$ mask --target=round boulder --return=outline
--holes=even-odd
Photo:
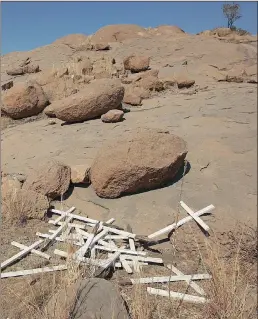
[[[6,92],[3,97],[3,102],[2,111],[9,116],[14,119],[20,119],[36,115],[42,112],[44,108],[48,105],[48,100],[42,89],[38,84],[34,83],[32,84],[20,83],[15,85]]]
[[[128,194],[153,189],[162,186],[173,179],[180,168],[183,164],[187,153],[187,149],[186,142],[181,138],[175,135],[169,134],[156,130],[140,130],[134,135],[130,134],[121,139],[105,145],[100,149],[94,161],[90,171],[91,181],[93,187],[98,196],[106,198],[116,198],[124,194]]]
[[[132,55],[124,59],[123,64],[124,62],[124,68],[125,70],[129,70],[134,73],[148,70],[150,62],[150,57],[142,56],[138,56]]]
[[[54,160],[51,160],[46,163],[40,166],[29,174],[22,188],[26,190],[31,190],[46,196],[49,198],[54,199],[64,194],[68,189],[70,184],[71,174],[71,168],[59,162]]]

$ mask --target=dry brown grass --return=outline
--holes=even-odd
[[[205,284],[204,289],[206,291],[209,302],[204,305],[196,305],[189,303],[163,297],[158,297],[149,295],[146,290],[147,285],[134,285],[122,291],[122,295],[126,301],[129,307],[130,313],[132,319],[172,319],[193,318],[198,319],[202,318],[209,319],[250,319],[255,318],[255,302],[252,297],[254,286],[253,288],[250,275],[254,270],[252,267],[256,261],[247,260],[243,257],[252,255],[246,251],[247,247],[244,243],[246,239],[245,235],[246,231],[243,229],[241,234],[235,235],[238,240],[238,245],[231,251],[231,255],[223,258],[224,253],[223,248],[216,239],[206,239],[206,251],[203,251],[202,256],[206,269],[214,277]],[[76,301],[76,292],[71,291],[72,284],[81,277],[92,277],[92,269],[82,268],[78,264],[68,258],[68,270],[59,274],[55,274],[50,276],[42,275],[38,279],[35,285],[28,285],[28,297],[23,300],[22,303],[26,310],[27,316],[21,316],[26,319],[32,319],[36,318],[43,319],[71,319],[73,306]],[[52,303],[51,313],[49,313],[47,305],[49,301],[57,292],[61,293],[62,299],[62,303],[58,302]],[[249,245],[247,250],[255,255],[255,246]],[[73,248],[68,244],[66,250],[72,252]],[[172,285],[171,290],[177,291],[175,285]],[[139,277],[147,275],[140,272]],[[184,292],[180,288],[178,291]]]
[[[158,297],[149,295],[146,290],[147,285],[136,285],[122,290],[122,295],[128,304],[130,313],[132,319],[185,319],[190,318],[199,319],[203,318],[208,319],[250,319],[255,318],[256,312],[254,296],[255,292],[254,283],[254,276],[257,257],[257,250],[256,239],[257,231],[245,226],[229,233],[229,239],[230,247],[226,248],[230,253],[225,257],[225,247],[220,244],[215,235],[205,240],[206,250],[198,249],[199,257],[203,262],[203,266],[212,276],[212,280],[207,281],[206,285],[203,287],[207,294],[208,303],[204,305],[196,305],[189,303],[163,297]],[[33,318],[46,319],[73,319],[72,310],[77,298],[76,291],[71,290],[72,284],[81,278],[89,278],[93,276],[94,270],[92,266],[84,268],[70,258],[67,259],[68,270],[63,272],[50,275],[42,274],[32,286],[30,281],[28,281],[24,290],[27,293],[19,296],[21,307],[25,309],[19,310],[22,315],[12,318],[35,319]],[[52,302],[51,311],[49,313],[49,302],[57,293],[61,294],[62,302]],[[170,290],[188,293],[187,288],[183,290],[172,283]],[[67,253],[73,254],[75,248],[67,241],[66,246]],[[138,274],[138,277],[146,276],[143,272]],[[198,246],[198,242],[193,238],[193,242]],[[11,293],[15,294],[15,290]]]
[[[131,288],[123,289],[122,293],[128,304],[133,319],[159,319],[194,318],[199,319],[203,318],[208,319],[249,319],[256,318],[256,293],[254,277],[257,273],[256,269],[257,263],[256,259],[257,255],[256,235],[257,231],[245,226],[239,227],[234,231],[230,232],[231,244],[227,249],[231,252],[225,257],[225,249],[213,235],[212,238],[205,239],[206,249],[199,251],[200,256],[198,256],[203,262],[203,268],[212,275],[212,279],[204,283],[200,283],[203,287],[207,295],[208,302],[204,305],[196,305],[189,303],[163,297],[149,296],[146,290],[146,285],[135,285]],[[178,288],[174,282],[169,289],[176,291],[190,293],[187,288]],[[144,277],[144,274],[139,274],[140,277]]]
[[[251,264],[242,256],[251,255],[257,253],[256,241],[249,242],[249,246],[245,246],[246,240],[245,226],[240,234],[239,232],[237,245],[233,249],[229,258],[222,258],[221,246],[217,242],[209,243],[207,245],[207,257],[205,260],[213,279],[208,283],[206,291],[209,302],[204,309],[204,311],[206,318],[221,319],[248,319],[255,318],[256,303],[253,298],[254,294],[254,284],[251,280],[255,271],[252,262]]]
[[[130,311],[133,319],[153,318],[153,313],[155,312],[156,308],[156,302],[151,302],[150,298],[146,290],[146,287],[142,285],[135,285],[132,287],[131,294],[131,298]]]
[[[28,198],[22,196],[18,189],[15,189],[8,191],[2,199],[2,215],[4,224],[21,225],[27,222],[28,212],[29,203]]]
[[[68,269],[61,273],[48,275],[42,274],[38,279],[36,283],[32,286],[27,282],[27,287],[28,291],[27,296],[22,302],[26,310],[26,316],[23,312],[23,318],[28,319],[71,319],[73,307],[76,302],[76,291],[73,285],[79,278],[83,276],[83,272],[79,264],[69,260],[67,262]]]

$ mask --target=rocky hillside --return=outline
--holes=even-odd
[[[2,128],[39,119],[50,118],[49,124],[55,124],[58,119],[64,124],[73,123],[89,123],[90,119],[101,118],[103,126],[96,131],[92,129],[90,133],[96,138],[103,129],[107,128],[104,123],[120,123],[118,127],[126,127],[124,120],[129,123],[131,113],[160,107],[161,100],[171,99],[171,112],[175,118],[177,101],[185,96],[185,104],[195,96],[200,105],[200,99],[207,91],[213,92],[212,88],[225,87],[232,88],[232,83],[236,83],[240,88],[257,83],[257,71],[256,38],[248,35],[240,36],[226,28],[221,28],[195,35],[188,34],[176,26],[163,26],[145,29],[135,25],[111,25],[102,28],[93,35],[88,36],[81,34],[68,35],[46,46],[27,52],[13,52],[2,57],[1,75],[2,81]],[[110,191],[98,188],[102,182],[93,177],[99,193],[109,193],[108,197],[116,197],[115,185]],[[12,165],[8,159],[8,152],[6,148],[2,169],[11,169]],[[124,185],[124,189],[116,194],[138,189],[133,186]],[[125,171],[114,172],[114,183],[118,183],[116,174],[127,175]],[[141,124],[140,112],[137,120],[138,126],[148,127],[148,122]],[[220,104],[216,107],[227,110],[232,108]],[[159,182],[152,183],[158,186],[165,181],[161,176]],[[119,147],[114,147],[113,154],[119,154]],[[144,181],[142,188],[153,188]],[[165,129],[166,125],[160,121],[159,129]],[[195,110],[202,110],[202,106],[195,106],[191,113]],[[9,148],[7,140],[4,136],[4,147]],[[60,142],[65,136],[62,128]],[[103,158],[99,163],[106,162],[109,158]],[[151,150],[146,150],[147,154],[151,155]],[[223,99],[223,104],[230,102]],[[154,138],[149,143],[156,143]],[[18,167],[24,161],[19,161]],[[104,171],[100,178],[104,178]],[[33,130],[32,124],[28,127]],[[217,98],[219,93],[214,93]],[[69,158],[64,158],[65,163]]]
[[[257,37],[240,35],[225,28],[205,31],[197,35],[188,34],[177,26],[162,26],[147,29],[134,25],[110,25],[102,28],[92,35],[76,34],[68,35],[50,44],[28,52],[12,52],[1,57],[2,105],[1,109],[2,145],[1,161],[3,213],[3,226],[0,239],[3,250],[3,260],[9,258],[13,253],[9,243],[15,239],[20,242],[35,240],[35,233],[47,225],[49,206],[59,209],[75,206],[78,210],[92,218],[105,221],[114,217],[123,230],[130,224],[136,234],[147,235],[173,223],[178,213],[178,202],[184,199],[195,211],[212,203],[215,207],[215,212],[208,220],[209,225],[216,234],[217,241],[228,244],[229,231],[238,222],[252,226],[256,225],[257,201],[256,165],[257,157]],[[177,243],[182,270],[197,254],[193,244],[192,230],[187,232],[187,227],[178,232]],[[167,240],[161,250],[162,257],[171,262],[173,248]],[[10,317],[13,304],[7,293],[4,308],[4,318]],[[201,249],[205,248],[202,234],[197,226],[194,230]],[[39,267],[24,262],[23,267]]]

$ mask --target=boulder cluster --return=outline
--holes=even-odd
[[[104,198],[116,198],[126,194],[131,194],[161,187],[172,181],[183,165],[187,152],[187,147],[185,141],[181,138],[175,135],[163,131],[152,129],[139,129],[137,132],[129,133],[125,136],[110,143],[108,142],[101,147],[91,166],[82,164],[70,167],[65,164],[55,160],[51,160],[41,164],[27,175],[22,177],[6,175],[2,176],[2,188],[3,214],[8,216],[10,201],[15,201],[20,208],[26,205],[25,210],[29,212],[24,218],[42,218],[49,206],[51,201],[64,196],[71,185],[83,184],[87,185],[91,184],[97,195]],[[114,113],[110,116],[109,120],[119,115]]]
[[[172,86],[176,86],[179,88],[188,88],[194,85],[195,81],[184,75],[169,75],[164,78],[159,78],[159,70],[151,69],[150,64],[151,60],[149,56],[131,55],[124,58],[122,65],[118,65],[114,59],[107,56],[97,61],[93,62],[88,58],[78,56],[67,66],[49,71],[39,71],[39,66],[36,67],[30,66],[30,59],[28,59],[22,64],[29,63],[18,67],[26,71],[35,69],[36,74],[28,79],[28,81],[13,83],[4,86],[2,111],[4,115],[14,119],[20,119],[37,115],[42,112],[51,117],[55,117],[67,123],[80,122],[97,118],[101,118],[104,123],[111,123],[121,121],[124,115],[122,109],[122,104],[124,103],[130,106],[140,106],[143,100],[148,98],[155,93],[160,92]],[[98,44],[94,44],[95,50],[103,50],[109,48],[100,41]],[[18,74],[15,69],[6,71],[9,74]]]

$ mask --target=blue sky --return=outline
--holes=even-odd
[[[224,2],[123,2],[35,2],[15,2],[1,2],[2,24],[1,54],[5,54],[12,51],[27,51],[43,45],[49,44],[59,38],[68,34],[77,33],[92,34],[100,28],[109,24],[137,24],[144,27],[153,27],[165,24],[177,25],[187,32],[194,33],[220,26],[226,26],[226,20],[223,15],[221,8]],[[254,34],[257,33],[257,2],[241,2],[242,18],[236,22],[236,26],[245,29]]]

